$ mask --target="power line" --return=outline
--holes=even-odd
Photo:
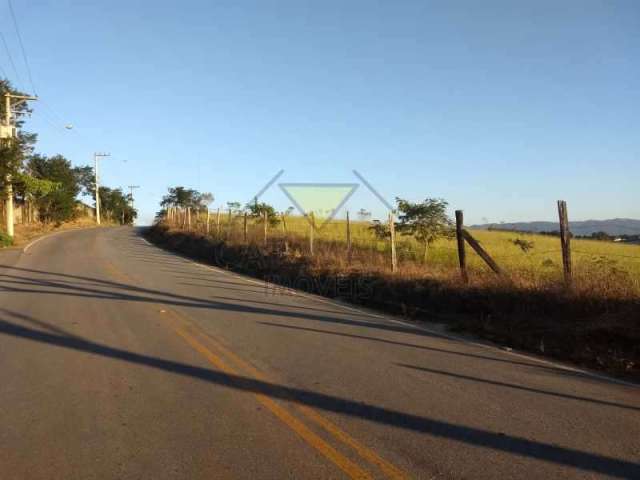
[[[30,67],[22,39],[14,11],[11,0],[7,0],[10,12],[20,47],[30,83],[33,91],[32,93],[37,96],[36,89],[33,80]]]
[[[1,31],[0,32],[0,39],[1,39],[4,46],[5,51],[7,55],[11,66],[15,75],[16,80],[17,84],[16,86],[19,87],[22,83],[20,76],[13,60],[13,58],[11,54],[5,37]]]
[[[65,126],[66,122],[63,120],[61,116],[57,114],[57,113],[47,102],[40,98],[39,99],[39,100],[45,109],[48,110],[51,115],[56,121],[60,123],[61,126]]]
[[[52,127],[57,134],[62,134],[65,129],[52,119],[52,117],[45,114],[45,111],[40,109],[41,110],[36,111],[35,116],[38,116],[46,123],[51,127]]]

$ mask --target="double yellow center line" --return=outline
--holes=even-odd
[[[266,375],[201,329],[187,316],[162,304],[165,318],[174,320],[169,322],[173,331],[179,335],[188,345],[202,356],[217,369],[227,374],[236,376],[242,374],[264,382],[274,383]],[[282,405],[263,393],[253,393],[257,401],[267,409],[309,445],[334,464],[352,479],[374,479],[370,473],[338,450]],[[381,457],[371,449],[362,444],[336,425],[308,406],[294,403],[296,398],[292,398],[296,409],[300,415],[325,431],[332,438],[352,449],[363,459],[380,470],[386,477],[394,480],[410,478],[407,474]],[[106,268],[114,275],[132,281],[129,277],[109,262]],[[232,362],[225,361],[224,357]]]

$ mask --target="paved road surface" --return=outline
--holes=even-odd
[[[640,478],[640,389],[610,382],[495,349],[441,337],[422,329],[356,311],[315,298],[277,294],[257,282],[191,262],[147,244],[130,227],[67,232],[41,240],[25,253],[14,250],[0,253],[0,479],[213,479],[396,478]]]

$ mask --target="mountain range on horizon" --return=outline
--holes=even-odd
[[[598,220],[572,221],[568,222],[570,230],[574,235],[587,236],[597,232],[604,232],[611,236],[622,235],[640,235],[640,220],[623,218],[614,218],[616,219]],[[530,222],[510,222],[479,224],[471,226],[471,228],[482,229],[494,228],[492,229],[508,230],[537,233],[544,232],[558,231],[559,227],[558,222],[546,221],[532,221]]]

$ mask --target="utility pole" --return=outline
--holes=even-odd
[[[94,152],[94,165],[95,187],[95,192],[96,214],[96,222],[99,226],[101,222],[100,217],[100,211],[99,188],[99,182],[98,159],[102,157],[108,157],[111,155],[108,153],[104,153]]]
[[[128,187],[130,190],[130,196],[131,204],[131,208],[134,209],[134,189],[140,188],[140,186],[136,185],[129,185]]]
[[[16,106],[28,101],[37,100],[35,96],[14,95],[9,93],[4,93],[4,121],[0,128],[0,141],[6,141],[9,145],[17,135],[15,125],[15,121],[12,117],[12,100],[14,100],[13,105]],[[8,236],[14,237],[14,221],[13,192],[12,179],[10,173],[5,176],[6,194],[5,206],[6,214],[6,230]]]

